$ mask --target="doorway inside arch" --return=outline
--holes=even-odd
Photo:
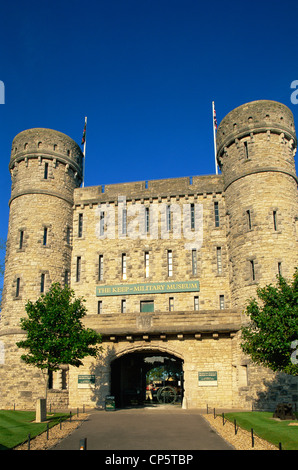
[[[181,406],[183,398],[183,361],[175,356],[157,351],[151,352],[146,351],[138,352],[128,353],[113,361],[111,365],[111,393],[115,398],[115,404],[117,408],[141,406],[153,406],[155,407],[165,405]]]

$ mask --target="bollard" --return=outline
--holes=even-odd
[[[49,423],[47,423],[47,441],[49,438]]]
[[[28,435],[28,450],[30,450],[30,437],[31,437],[29,433]]]
[[[252,443],[252,447],[254,447],[254,439],[253,428],[251,428],[251,435]]]
[[[87,450],[87,438],[84,438],[80,440],[80,443],[79,450]]]
[[[235,436],[237,433],[237,428],[236,419],[234,419],[234,424]]]
[[[222,413],[223,425],[225,425],[224,413]]]
[[[282,445],[280,441],[279,444],[279,450],[282,450]]]
[[[60,431],[62,428],[62,419],[60,415],[59,421],[60,427]]]
[[[214,409],[214,420],[216,418],[215,407]]]

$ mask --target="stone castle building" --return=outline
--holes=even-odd
[[[223,119],[217,130],[217,157],[221,174],[89,187],[82,187],[83,155],[80,148],[71,138],[57,131],[39,128],[23,131],[14,138],[9,166],[12,182],[0,338],[2,354],[0,364],[0,408],[34,408],[36,399],[44,394],[40,371],[23,363],[16,344],[24,335],[19,323],[27,300],[35,300],[55,282],[70,285],[77,296],[86,298],[87,313],[84,323],[103,335],[103,352],[100,359],[87,358],[79,369],[65,366],[50,379],[49,401],[55,405],[73,407],[82,406],[103,407],[106,395],[114,395],[117,407],[143,402],[150,369],[162,366],[164,371],[175,370],[175,392],[183,407],[193,408],[218,407],[256,408],[273,407],[280,401],[298,403],[298,379],[254,366],[240,349],[240,328],[246,318],[243,312],[248,298],[255,295],[257,286],[275,282],[278,273],[291,280],[298,261],[298,200],[294,156],[297,143],[292,113],[285,105],[272,101],[254,101],[236,108]],[[167,378],[165,372],[162,378],[164,386]]]

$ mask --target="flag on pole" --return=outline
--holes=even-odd
[[[214,127],[217,131],[217,125],[216,112],[214,106],[213,109],[213,115]]]
[[[84,145],[83,156],[83,176],[82,187],[84,187],[85,173],[85,165],[86,147],[86,131],[87,121],[87,117],[85,117],[85,122],[82,139],[81,145]]]
[[[81,145],[85,144],[86,138],[86,130],[87,118],[85,118],[85,123],[83,133]]]
[[[215,165],[215,169],[217,175],[218,173],[217,154],[216,143],[216,136],[217,124],[216,113],[214,104],[214,100],[212,103],[213,122],[213,131],[214,143]]]

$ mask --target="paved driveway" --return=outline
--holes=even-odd
[[[212,429],[197,410],[188,410],[158,407],[160,408],[127,409],[112,411],[93,411],[85,422],[69,436],[56,446],[52,450],[79,450],[80,440],[86,438],[87,450],[102,450],[106,451],[121,450],[234,450],[231,446],[216,433]]]

